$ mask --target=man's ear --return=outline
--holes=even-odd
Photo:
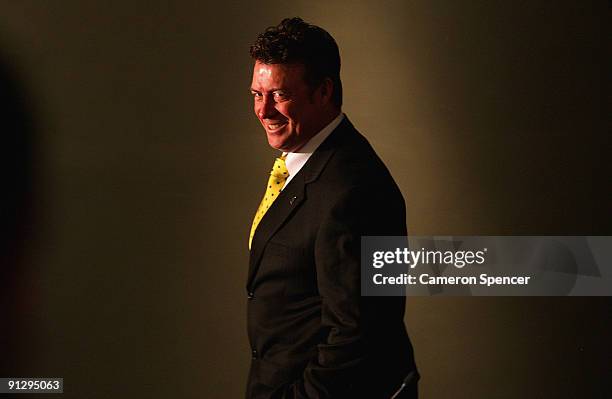
[[[335,90],[333,82],[330,78],[325,78],[321,84],[320,86],[321,100],[322,104],[326,105],[330,103],[332,100],[332,96],[334,88]]]

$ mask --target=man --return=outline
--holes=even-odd
[[[401,193],[384,165],[364,137],[359,134],[341,110],[342,100],[339,51],[334,39],[325,31],[298,18],[284,19],[278,26],[268,28],[249,49],[254,62],[251,90],[254,100],[254,110],[265,131],[269,145],[283,152],[274,164],[263,199],[255,215],[249,239],[250,257],[247,286],[248,296],[248,333],[252,354],[246,397],[250,399],[270,398],[391,398],[398,390],[397,398],[416,398],[417,375],[410,344],[403,322],[405,297],[360,297],[360,238],[366,235],[406,235],[405,206]]]

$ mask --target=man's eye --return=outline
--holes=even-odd
[[[253,92],[252,94],[256,100],[260,100],[262,97],[261,93]]]
[[[280,91],[278,92],[274,92],[274,98],[278,100],[281,100],[286,99],[287,96],[285,92],[280,92]]]

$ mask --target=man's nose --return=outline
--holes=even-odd
[[[269,118],[275,115],[277,111],[275,107],[275,102],[270,98],[266,96],[265,95],[262,99],[261,103],[259,105],[258,112],[258,116],[263,119]]]

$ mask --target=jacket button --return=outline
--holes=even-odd
[[[248,299],[253,299],[254,297],[254,293],[252,292],[248,292]]]
[[[256,350],[252,350],[252,359],[257,359],[257,352]]]

